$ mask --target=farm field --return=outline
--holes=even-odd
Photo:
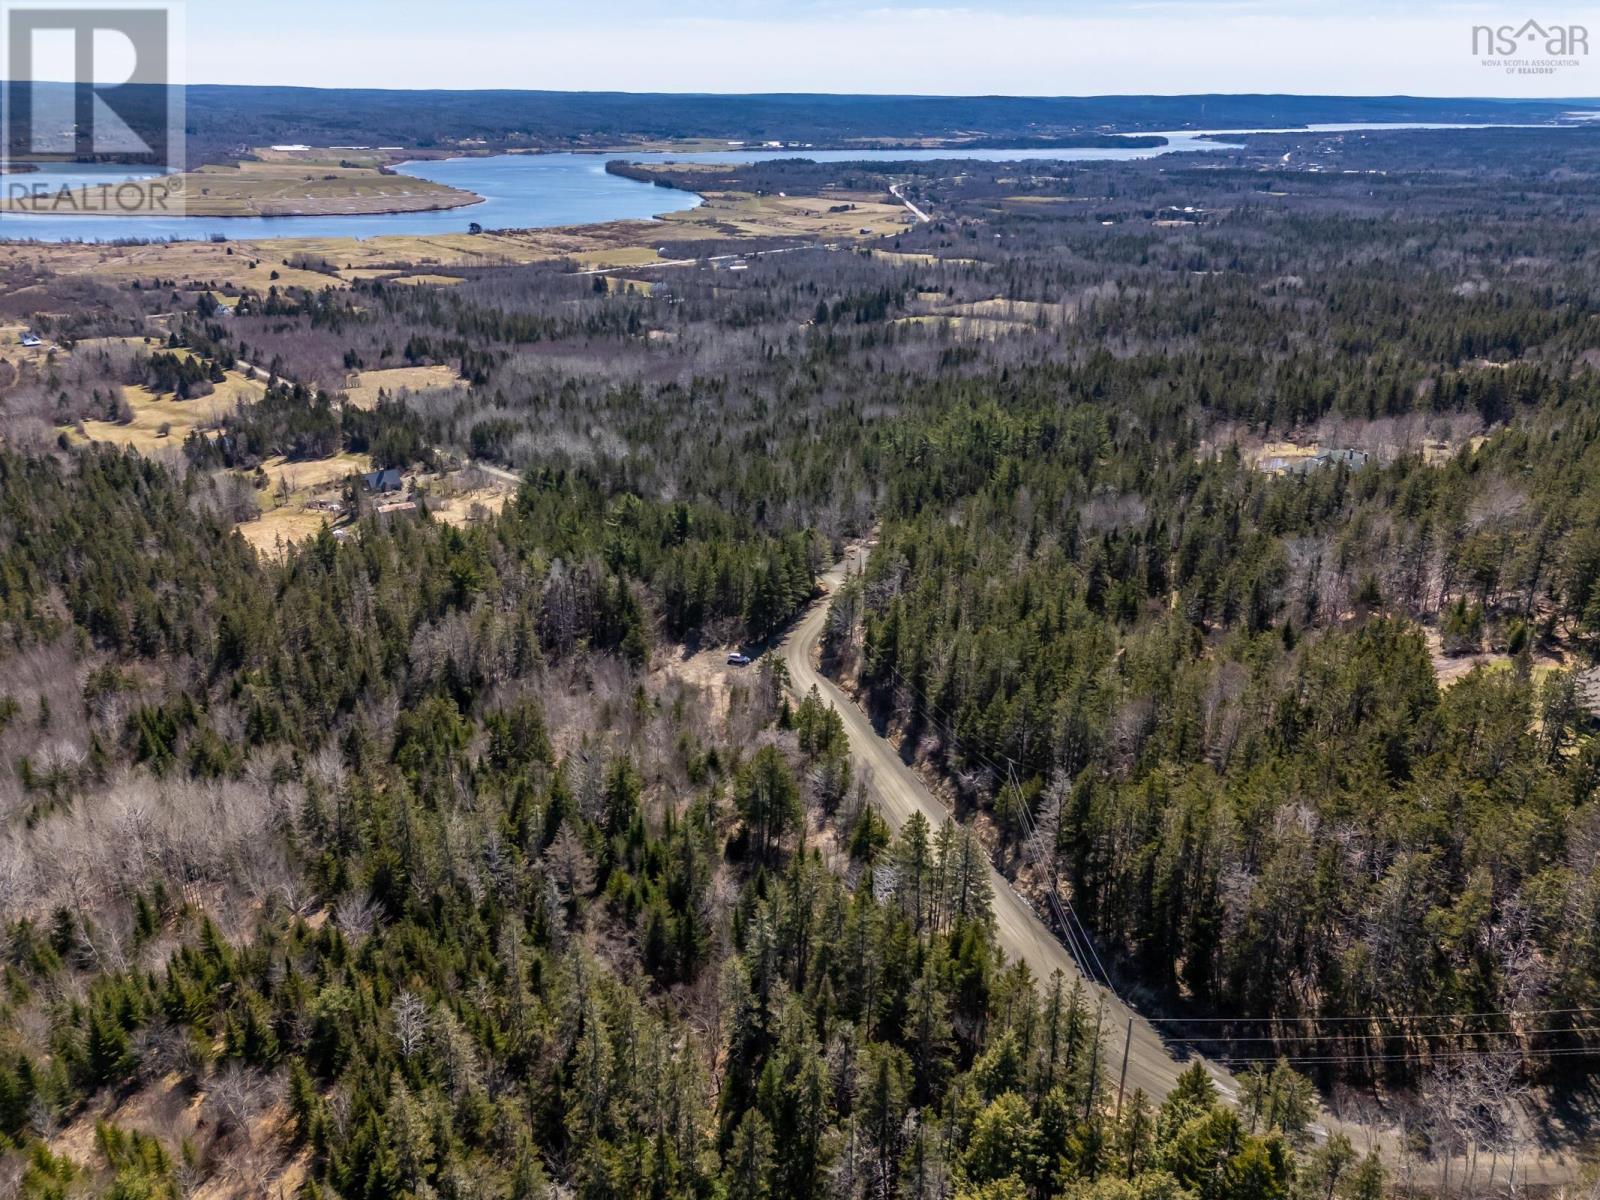
[[[243,162],[233,166],[213,164],[168,179],[173,196],[194,217],[264,217],[373,214],[458,208],[480,202],[481,198],[469,192],[409,176],[383,172],[376,167],[268,162]],[[6,206],[16,212],[49,205],[52,211],[60,206],[54,192],[44,197],[16,197]],[[84,211],[95,211],[87,202]]]
[[[356,408],[370,409],[376,406],[381,391],[393,395],[401,393],[462,386],[458,370],[444,364],[361,371],[352,377],[345,389],[347,403]]]
[[[139,385],[123,387],[123,395],[132,413],[129,423],[100,420],[85,420],[67,431],[70,439],[119,445],[147,454],[180,449],[190,432],[214,427],[220,418],[241,403],[253,403],[265,393],[264,385],[235,371],[229,371],[224,382],[216,384],[212,395],[181,401],[171,394],[158,395]]]
[[[662,221],[675,226],[713,225],[721,234],[756,238],[775,237],[812,237],[826,239],[849,239],[890,236],[906,229],[907,213],[900,205],[881,202],[876,195],[773,196],[733,192],[706,192],[704,206],[686,212],[667,214]],[[842,211],[829,211],[847,205]]]

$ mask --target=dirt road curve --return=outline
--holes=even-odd
[[[829,607],[824,599],[806,612],[779,649],[797,697],[803,697],[813,687],[841,713],[850,741],[855,777],[865,779],[884,816],[896,831],[917,810],[936,828],[949,818],[945,807],[887,741],[879,737],[864,712],[817,669],[816,659]],[[1091,994],[1106,998],[1104,1025],[1110,1077],[1118,1078],[1128,1021],[1132,1018],[1133,1028],[1127,1075],[1127,1092],[1140,1088],[1150,1097],[1164,1097],[1185,1067],[1168,1050],[1154,1028],[1105,990],[1091,987]],[[995,912],[1000,944],[1009,959],[1026,961],[1041,984],[1059,969],[1068,980],[1081,978],[1069,953],[1024,900],[991,868]],[[859,553],[822,577],[830,592],[843,580],[847,569],[860,569]],[[1236,1082],[1224,1071],[1209,1062],[1207,1066],[1220,1089],[1231,1099],[1237,1095]]]
[[[853,768],[892,827],[897,830],[912,813],[920,811],[936,828],[948,818],[948,811],[917,774],[901,760],[894,746],[879,736],[862,709],[818,669],[817,661],[828,612],[827,598],[811,606],[776,650],[787,668],[794,696],[802,698],[814,687],[840,713],[849,738]],[[1122,1052],[1130,1020],[1133,1034],[1127,1067],[1127,1093],[1139,1088],[1152,1098],[1164,1098],[1185,1066],[1152,1026],[1108,991],[1084,982],[1091,995],[1105,1000],[1104,1035],[1107,1073],[1114,1086],[1122,1066]],[[1059,969],[1069,981],[1083,978],[1067,950],[1030,906],[991,868],[999,942],[1009,960],[1025,960],[1041,983]],[[1575,1160],[1555,1150],[1523,1146],[1517,1160],[1517,1182],[1522,1185],[1559,1186],[1577,1177]],[[1343,1121],[1324,1110],[1312,1130],[1320,1141],[1331,1131],[1343,1132],[1359,1150],[1378,1148],[1394,1171],[1400,1146],[1395,1130]],[[866,551],[858,548],[820,580],[831,594],[848,575],[863,568]],[[1237,1102],[1239,1084],[1221,1065],[1202,1059],[1223,1096]],[[1488,1178],[1489,1186],[1505,1186],[1506,1164],[1500,1161],[1497,1177],[1486,1153],[1476,1165],[1475,1175]],[[1438,1174],[1440,1164],[1411,1164],[1409,1178],[1418,1185]],[[1457,1162],[1458,1178],[1464,1164]]]

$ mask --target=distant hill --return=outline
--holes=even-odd
[[[187,90],[191,160],[226,158],[242,146],[275,143],[394,145],[420,149],[451,148],[478,141],[489,147],[581,147],[638,139],[701,138],[746,141],[783,140],[825,146],[860,144],[861,139],[978,138],[987,146],[1033,143],[1064,145],[1071,135],[1177,129],[1272,127],[1335,122],[1548,123],[1597,101],[1277,95],[1110,96],[1040,98],[775,94],[735,95],[592,92],[329,89],[196,85]],[[25,104],[27,89],[19,89],[15,101]]]
[[[708,137],[744,140],[840,141],[864,138],[949,137],[963,135],[1027,138],[1083,131],[1129,131],[1367,121],[1488,122],[1555,120],[1577,102],[1271,95],[1124,96],[1040,98],[828,95],[816,94],[719,95],[494,91],[401,91],[205,86],[190,88],[190,114],[196,133],[207,140],[236,131],[271,132],[274,138],[318,142],[356,137],[420,144],[477,136],[493,143],[520,137],[539,144],[558,144],[602,137]]]

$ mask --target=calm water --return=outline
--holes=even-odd
[[[487,229],[542,228],[651,217],[698,206],[697,196],[605,173],[605,162],[619,157],[638,162],[742,163],[801,157],[821,162],[967,160],[990,161],[1128,161],[1178,153],[1237,148],[1237,143],[1201,140],[1202,136],[1246,132],[1308,132],[1301,130],[1167,131],[1168,144],[1160,147],[1092,147],[1068,149],[906,150],[880,151],[788,149],[675,154],[654,153],[510,155],[410,163],[397,168],[404,173],[457,187],[485,197],[483,203],[445,211],[364,216],[194,218],[0,214],[0,240],[87,241],[122,239],[205,239],[218,234],[232,239],[439,234],[465,232],[474,221]],[[5,188],[94,184],[132,177],[118,168],[80,168],[4,178]],[[1372,129],[1464,129],[1484,126],[1343,124],[1308,126],[1310,132],[1345,132]]]

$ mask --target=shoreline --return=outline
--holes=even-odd
[[[180,219],[211,220],[290,220],[300,218],[319,218],[401,216],[410,214],[459,210],[486,203],[489,198],[463,189],[450,189],[460,195],[462,199],[416,206],[351,209],[328,209],[286,212],[250,212],[196,211],[186,207]],[[81,209],[74,211],[37,211],[8,204],[0,207],[0,241],[25,239],[4,239],[3,222],[5,216],[21,216],[68,221],[79,218],[101,218],[126,216],[130,220],[144,219],[149,214],[137,213],[120,214],[101,210]],[[159,240],[201,240],[180,238]]]

